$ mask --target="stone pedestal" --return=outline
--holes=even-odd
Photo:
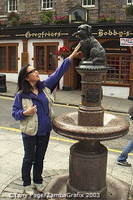
[[[70,150],[69,165],[69,177],[68,177],[66,190],[67,194],[71,194],[65,198],[67,199],[71,197],[72,200],[87,200],[85,199],[93,200],[127,200],[127,192],[124,199],[123,198],[120,192],[116,195],[109,196],[107,191],[110,186],[107,187],[106,179],[107,157],[107,148],[103,145],[99,141],[113,139],[120,137],[124,135],[128,132],[129,127],[129,123],[125,120],[110,114],[105,113],[101,105],[102,93],[102,89],[101,87],[103,74],[106,72],[107,68],[103,65],[92,65],[92,63],[88,61],[82,61],[77,69],[81,76],[82,93],[81,94],[82,102],[79,107],[78,112],[63,114],[54,119],[53,123],[55,131],[59,134],[69,138],[79,140],[79,142],[73,145]],[[113,188],[115,194],[117,192],[116,185]],[[119,180],[116,184],[120,182]]]
[[[104,111],[101,105],[102,93],[101,82],[102,84],[103,75],[106,71],[107,69],[106,67],[102,65],[97,66],[91,65],[93,64],[88,61],[83,61],[77,69],[78,72],[81,76],[81,92],[82,90],[81,97],[81,106],[79,106],[78,124],[82,126],[103,126],[103,123]]]

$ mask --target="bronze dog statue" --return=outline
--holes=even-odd
[[[105,64],[105,51],[103,47],[101,45],[94,37],[95,36],[92,36],[91,30],[91,26],[87,25],[89,24],[84,24],[79,26],[77,32],[73,34],[76,35],[78,35],[80,39],[80,47],[81,45],[80,49],[82,52],[84,56],[84,60],[91,61],[89,62],[95,65],[98,65]]]

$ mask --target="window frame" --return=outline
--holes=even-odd
[[[128,2],[128,0],[127,1],[127,5],[133,5],[133,0],[131,0],[131,3]]]
[[[9,43],[11,44],[7,43],[2,43],[1,42],[0,47],[5,47],[6,49],[6,57],[5,55],[6,59],[5,62],[5,66],[4,70],[0,70],[0,74],[1,72],[8,73],[17,73],[18,71],[18,44],[16,43]],[[16,57],[15,63],[16,61],[16,66],[14,70],[9,70],[9,63],[8,58],[9,56],[8,51],[8,47],[16,47],[16,52],[15,59]]]
[[[47,4],[48,2],[49,1],[51,2],[48,4],[52,3],[52,7],[47,7],[49,8],[42,6],[45,4],[44,0],[42,0],[41,3],[41,10],[52,10],[53,9],[54,1],[55,0],[45,0]]]
[[[44,57],[46,61],[46,64],[45,62],[43,70],[37,70],[41,73],[46,74],[50,74],[55,71],[55,69],[51,70],[48,69],[48,66],[49,62],[48,64],[47,51],[46,50],[48,46],[55,46],[57,51],[58,51],[58,49],[59,43],[57,42],[35,42],[34,44],[33,42],[34,52],[34,67],[37,68],[36,63],[36,59],[37,57],[35,47],[39,46],[43,46],[45,50],[44,53]],[[58,67],[58,57],[57,55],[56,63],[56,67]]]
[[[106,58],[107,65],[110,69],[108,71],[104,76],[103,83],[101,84],[106,85],[112,85],[127,86],[129,85],[130,75],[130,71],[131,59],[131,55],[128,53],[118,54],[120,53],[107,53],[107,60]],[[114,69],[112,65],[111,63],[111,65],[107,62],[110,61],[111,61],[111,57],[114,58],[112,57],[116,57],[120,58],[118,60],[119,64],[117,66],[118,68],[118,72],[116,75],[116,72],[117,68],[114,66]],[[129,68],[127,68],[125,62],[127,62],[130,61]],[[127,59],[123,60],[123,56],[124,57],[130,58],[129,60]],[[117,61],[113,59],[114,63],[113,65],[115,65],[116,65],[115,61]],[[115,72],[114,74],[110,72],[109,71]],[[108,60],[108,55],[110,58],[110,60]],[[128,78],[126,79],[125,77],[127,76]],[[118,78],[115,77],[117,76]],[[126,68],[126,72],[125,70]]]
[[[82,7],[95,7],[96,5],[96,1],[95,4],[92,4],[92,1],[94,0],[91,0],[91,4],[85,5],[84,4],[84,0],[82,0]],[[86,1],[87,1],[88,0],[86,0]]]
[[[17,12],[17,0],[12,0],[12,4],[11,6],[10,4],[10,0],[8,0],[8,13],[13,12]],[[14,11],[13,9],[11,10],[10,11],[10,7],[15,7]],[[15,2],[15,5],[12,5],[14,4]]]

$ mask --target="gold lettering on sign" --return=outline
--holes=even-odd
[[[0,35],[0,37],[10,37],[10,35]]]
[[[52,37],[61,37],[59,36],[64,35],[64,33],[58,32],[49,32],[51,31],[45,32],[44,31],[37,33],[32,32],[34,33],[32,33],[29,31],[25,33],[25,37],[28,38],[33,38],[34,37],[39,38]]]
[[[117,36],[121,37],[126,36],[130,36],[131,35],[130,31],[116,31],[115,29],[111,30],[110,29],[106,31],[102,30],[104,29],[99,29],[98,31],[98,35],[99,37],[108,36]]]

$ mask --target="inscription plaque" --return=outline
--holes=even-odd
[[[90,89],[86,92],[86,96],[85,97],[87,102],[90,103],[97,103],[99,101],[100,97],[100,92],[101,94],[100,89]]]

